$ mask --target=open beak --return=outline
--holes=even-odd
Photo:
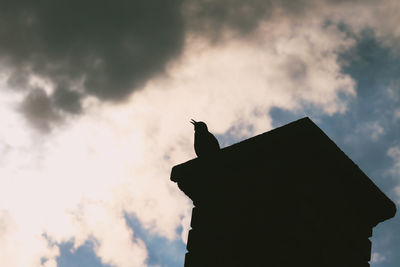
[[[196,121],[192,119],[191,118],[190,124],[191,122],[194,126],[196,122]]]

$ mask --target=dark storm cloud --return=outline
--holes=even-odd
[[[89,95],[104,101],[122,101],[135,90],[142,88],[147,81],[158,74],[162,74],[167,63],[181,52],[185,35],[189,32],[202,35],[217,41],[225,30],[235,32],[242,37],[256,29],[261,21],[271,20],[275,17],[295,19],[304,17],[305,13],[318,11],[318,5],[306,0],[280,0],[276,1],[256,0],[187,0],[153,0],[137,1],[119,0],[115,1],[97,0],[40,0],[36,1],[24,0],[4,0],[0,6],[0,60],[11,73],[8,83],[11,88],[31,90],[28,77],[33,74],[48,80],[54,85],[54,93],[47,95],[52,110],[76,114],[82,111],[81,102],[82,98]],[[293,69],[293,74],[301,73],[303,67],[299,64],[297,69]]]
[[[56,110],[54,110],[51,99],[49,98],[44,90],[39,88],[35,88],[30,90],[27,96],[22,103],[21,107],[21,111],[25,116],[30,124],[37,129],[41,131],[46,132],[50,130],[51,124],[60,120],[60,117]]]
[[[9,87],[13,88],[14,89],[25,89],[28,87],[29,79],[28,80],[29,72],[23,70],[19,70],[17,71],[13,71],[7,82]]]
[[[67,112],[76,114],[81,112],[81,107],[79,103],[79,99],[81,98],[81,94],[79,92],[70,90],[68,88],[64,87],[61,85],[59,85],[56,90],[53,96],[53,98],[55,106],[56,106],[62,110]]]
[[[250,33],[259,25],[260,21],[271,19],[273,15],[286,16],[294,18],[299,15],[310,9],[311,1],[303,0],[279,0],[275,1],[269,0],[220,0],[218,1],[208,0],[185,1],[185,14],[187,18],[187,23],[190,30],[207,34],[214,39],[219,39],[221,32],[227,29],[231,30],[239,34],[245,34]]]
[[[12,72],[9,81],[10,88],[28,88],[28,76],[32,73],[52,81],[57,91],[48,97],[56,99],[51,103],[57,108],[72,112],[80,112],[79,102],[82,95],[93,95],[102,100],[121,100],[134,90],[139,88],[152,76],[162,72],[167,62],[181,51],[183,40],[183,26],[179,0],[114,1],[82,0],[56,1],[52,0],[32,1],[28,0],[14,1],[2,1],[0,8],[0,58]],[[83,81],[80,93],[70,90],[71,85]],[[25,104],[30,103],[33,99],[26,99]]]
[[[54,116],[55,112],[81,113],[81,98],[90,95],[105,101],[119,101],[129,96],[132,91],[141,88],[147,80],[163,72],[167,62],[179,54],[182,50],[185,31],[197,31],[201,34],[207,34],[210,26],[215,34],[219,34],[226,28],[232,29],[240,33],[245,33],[254,29],[260,19],[270,12],[272,4],[261,0],[245,1],[203,1],[187,1],[182,6],[182,0],[111,1],[79,0],[62,1],[46,0],[32,1],[28,0],[14,1],[5,0],[0,7],[0,59],[11,73],[8,82],[9,87],[21,90],[33,90],[24,101],[22,109],[32,123],[42,129],[49,128],[45,121],[49,119],[50,124],[56,121]],[[33,74],[48,80],[54,85],[54,92],[48,96],[29,86],[29,77]],[[38,102],[46,103],[39,112],[35,107]],[[44,110],[49,111],[49,115],[44,114]],[[39,113],[44,117],[39,120]]]

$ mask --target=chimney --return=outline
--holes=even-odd
[[[395,216],[396,206],[360,169],[355,163],[351,160],[307,117],[225,148],[213,157],[205,158],[197,158],[173,167],[170,179],[192,200],[194,205],[187,245],[187,252],[184,267],[259,266],[283,267],[290,266],[327,267],[367,267],[370,260],[372,230],[377,224]]]

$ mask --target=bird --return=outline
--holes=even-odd
[[[191,119],[190,124],[191,122],[194,126],[195,133],[194,136],[194,147],[197,157],[206,157],[214,154],[221,149],[220,148],[218,141],[214,135],[208,131],[207,125],[204,122]]]

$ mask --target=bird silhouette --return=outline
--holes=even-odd
[[[214,135],[208,131],[208,129],[206,123],[199,121],[198,122],[192,119],[190,122],[194,125],[195,134],[194,135],[194,146],[195,152],[198,157],[206,157],[215,153],[220,150],[220,147],[218,141]]]

